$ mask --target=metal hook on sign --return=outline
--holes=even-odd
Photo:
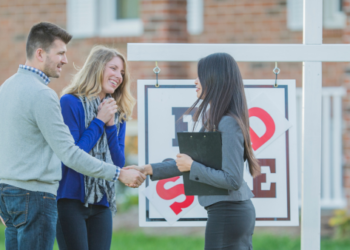
[[[156,66],[153,70],[153,71],[156,75],[156,85],[154,85],[158,88],[159,87],[158,78],[158,74],[159,74],[161,70],[158,66],[158,65],[157,61],[155,64]]]
[[[274,87],[278,87],[277,81],[277,77],[280,72],[280,69],[278,67],[277,62],[275,62],[275,68],[273,69],[273,73],[274,73],[276,77],[275,78],[275,82]]]

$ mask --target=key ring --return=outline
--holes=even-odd
[[[153,70],[153,71],[156,75],[156,83],[155,87],[159,88],[157,87],[159,87],[158,78],[158,74],[159,74],[161,70],[158,66],[157,61],[156,64],[155,62],[156,66]]]
[[[275,82],[274,87],[278,87],[277,81],[277,77],[280,72],[280,69],[278,67],[277,62],[275,62],[275,68],[273,69],[273,73],[274,73],[276,77],[275,78]]]

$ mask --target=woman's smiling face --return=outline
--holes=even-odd
[[[100,96],[101,100],[102,99],[107,95],[105,94],[113,94],[118,87],[122,84],[124,76],[124,63],[122,59],[120,57],[116,56],[110,61],[106,64],[103,75],[102,90]]]
[[[197,79],[195,81],[197,96],[198,99],[201,95],[202,93],[202,87],[198,76]]]

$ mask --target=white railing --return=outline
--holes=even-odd
[[[346,201],[343,190],[343,165],[342,156],[343,158],[342,127],[343,120],[342,117],[342,97],[347,93],[343,87],[323,87],[322,92],[322,159],[321,182],[321,208],[327,209],[344,208],[346,205]],[[299,185],[299,204],[301,204],[301,163],[302,143],[301,145],[302,132],[301,128],[302,122],[302,88],[297,88],[296,94],[297,114],[297,135],[298,151]]]

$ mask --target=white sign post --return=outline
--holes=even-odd
[[[260,44],[195,44],[128,44],[128,61],[197,61],[201,58],[216,52],[226,52],[232,55],[236,61],[285,62],[303,62],[303,139],[302,143],[303,147],[302,164],[302,191],[301,250],[320,250],[320,199],[321,147],[321,99],[322,77],[322,62],[346,62],[350,61],[350,45],[322,45],[322,1],[318,0],[304,0],[304,15],[303,32],[304,40],[302,45],[294,44],[290,45],[272,44],[258,45]]]
[[[295,226],[299,225],[297,188],[298,186],[296,137],[295,92],[295,80],[279,80],[278,87],[274,87],[275,80],[244,80],[245,90],[248,106],[253,150],[261,165],[262,174],[253,180],[246,167],[244,177],[255,196],[252,200],[256,210],[256,226]],[[159,80],[159,87],[155,87],[155,80],[138,80],[139,164],[157,163],[167,159],[175,159],[179,151],[176,132],[192,131],[193,123],[191,114],[183,116],[186,111],[196,100],[194,80]],[[197,196],[185,196],[182,177],[175,177],[169,179],[158,181],[147,180],[139,189],[139,210],[140,226],[150,226],[155,227],[168,226],[205,226],[207,219],[206,211],[198,203]],[[199,131],[201,126],[197,126],[194,131]]]

